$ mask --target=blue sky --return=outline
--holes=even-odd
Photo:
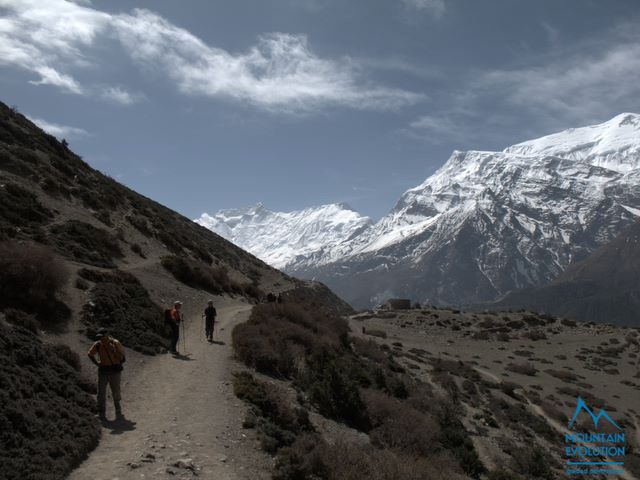
[[[348,0],[125,1],[121,0],[0,0],[0,100],[17,108],[53,134],[70,142],[72,148],[94,167],[191,218],[223,208],[246,206],[261,202],[274,210],[291,210],[325,203],[346,202],[362,213],[377,218],[386,213],[405,190],[420,183],[447,159],[453,149],[493,150],[565,128],[604,121],[623,111],[640,111],[640,3],[636,0]]]

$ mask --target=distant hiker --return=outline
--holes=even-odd
[[[165,321],[171,329],[171,343],[170,352],[177,355],[177,347],[179,339],[180,331],[180,324],[183,320],[181,310],[182,302],[175,300],[173,309],[167,309],[165,312]]]
[[[121,402],[121,374],[126,358],[124,349],[120,342],[114,338],[110,336],[108,330],[104,328],[100,328],[95,336],[96,341],[89,350],[88,355],[90,359],[98,368],[98,393],[97,398],[99,414],[101,420],[106,420],[106,397],[107,383],[110,387],[117,417],[122,417]]]
[[[284,300],[283,296],[279,293],[276,300],[278,304],[280,304],[284,302]]]
[[[208,305],[204,311],[205,321],[205,331],[208,342],[213,342],[213,335],[215,327],[215,322],[217,314],[216,310],[213,304],[213,300],[209,300]]]

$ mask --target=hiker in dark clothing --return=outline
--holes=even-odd
[[[217,313],[212,300],[208,300],[208,305],[204,311],[205,321],[205,331],[208,342],[213,342],[213,336],[215,325],[215,321]]]
[[[120,342],[114,338],[110,336],[106,328],[100,328],[95,336],[96,341],[92,346],[88,353],[89,358],[98,368],[98,390],[97,401],[100,420],[106,420],[106,399],[107,385],[111,388],[117,419],[122,417],[121,403],[121,374],[126,358],[124,349]]]
[[[180,324],[182,321],[182,315],[181,310],[182,302],[176,301],[174,304],[174,308],[168,311],[169,313],[167,320],[167,322],[171,329],[171,343],[170,352],[176,355],[177,351],[177,345],[179,340]]]

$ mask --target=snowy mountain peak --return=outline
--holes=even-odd
[[[260,203],[255,206],[242,209],[231,209],[219,211],[212,216],[204,212],[196,222],[210,229],[276,267],[282,268],[297,258],[316,255],[332,249],[349,240],[371,225],[371,221],[368,217],[362,216],[345,203],[330,204],[289,212],[277,212],[269,210]]]
[[[505,153],[532,156],[549,155],[574,160],[588,162],[595,166],[606,168],[620,172],[627,172],[640,167],[640,115],[633,113],[622,113],[601,124],[571,129],[514,145],[504,150]]]
[[[513,289],[546,284],[555,278],[571,263],[588,255],[640,216],[640,114],[623,113],[602,124],[571,129],[514,145],[500,152],[482,151],[454,151],[446,163],[421,184],[406,191],[391,211],[374,224],[344,204],[333,204],[291,212],[273,212],[260,205],[246,209],[221,211],[212,216],[204,214],[198,221],[264,260],[294,275],[321,280],[353,305],[367,306],[393,296],[406,297],[429,303],[473,303],[491,301]]]

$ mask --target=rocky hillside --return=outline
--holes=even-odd
[[[591,321],[627,325],[640,326],[640,223],[636,223],[624,231],[611,242],[597,250],[586,259],[571,266],[553,282],[543,287],[516,291],[509,294],[496,305],[501,308],[528,308],[585,321]]]
[[[271,291],[342,311],[351,310],[323,285],[296,280],[280,272],[207,229],[124,186],[92,168],[70,149],[67,143],[47,134],[18,112],[0,103],[0,316],[3,344],[2,354],[7,357],[0,372],[1,407],[0,451],[12,456],[10,471],[2,468],[1,478],[62,478],[95,446],[100,430],[93,413],[94,400],[85,392],[94,390],[93,369],[85,369],[81,378],[61,364],[65,360],[78,370],[88,363],[84,354],[98,326],[108,326],[125,347],[148,355],[166,351],[169,333],[161,310],[178,298],[182,300],[231,297],[242,303],[256,303]],[[74,433],[80,424],[86,426],[82,435]],[[26,470],[24,458],[34,459]],[[59,344],[73,345],[73,351]],[[193,312],[201,306],[189,305]],[[56,354],[63,360],[51,359]]]

